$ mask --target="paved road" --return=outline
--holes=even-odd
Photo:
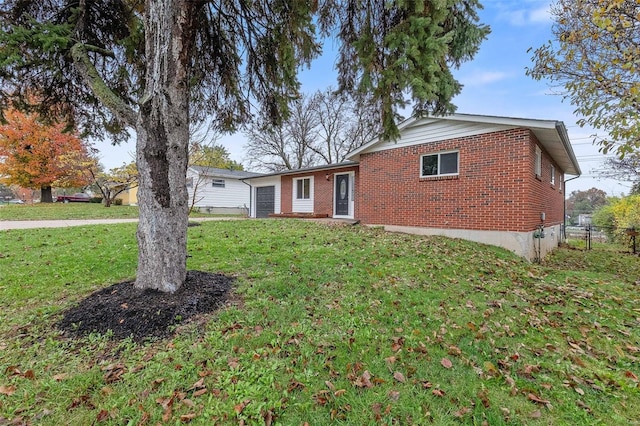
[[[54,220],[32,221],[0,221],[0,231],[14,229],[54,228],[65,227],[91,225],[109,224],[116,223],[128,223],[137,222],[139,219],[92,219],[88,220]],[[234,220],[239,220],[242,218],[228,217],[213,217],[209,218],[205,217],[199,218],[190,218],[189,221],[211,221]]]

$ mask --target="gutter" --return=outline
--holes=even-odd
[[[580,167],[574,153],[567,131],[566,127],[562,121],[556,121],[555,126],[556,130],[559,135],[564,148],[568,155],[570,160],[574,166],[576,173],[569,173],[571,174],[575,174],[576,178],[580,176],[581,172]],[[566,180],[563,182],[567,182],[568,180]]]

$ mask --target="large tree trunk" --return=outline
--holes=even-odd
[[[137,234],[139,251],[136,287],[143,289],[151,288],[166,292],[175,292],[186,280],[186,242],[188,219],[188,197],[186,186],[187,152],[189,133],[188,54],[191,47],[190,20],[193,12],[188,0],[147,0],[145,25],[147,67],[145,92],[141,101],[137,126],[137,161],[139,173],[139,222]]]
[[[41,187],[41,195],[40,199],[41,203],[52,203],[53,201],[52,192],[52,188],[50,185],[46,185]]]

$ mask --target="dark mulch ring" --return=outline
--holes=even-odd
[[[228,301],[234,278],[219,274],[215,274],[198,271],[188,271],[186,281],[180,289],[172,294],[165,293],[154,290],[140,290],[135,288],[132,282],[118,283],[90,295],[76,306],[69,309],[63,313],[63,318],[57,325],[68,336],[81,336],[96,332],[105,335],[110,329],[112,338],[120,340],[131,337],[138,342],[150,338],[162,338],[170,336],[175,325],[183,323],[197,315],[213,312]]]

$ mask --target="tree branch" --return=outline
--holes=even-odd
[[[85,45],[81,43],[77,43],[70,49],[75,66],[96,97],[120,120],[130,127],[135,127],[137,119],[137,113],[121,98],[108,87],[89,58],[88,51],[94,51],[109,56],[113,56],[113,53],[98,47]]]

